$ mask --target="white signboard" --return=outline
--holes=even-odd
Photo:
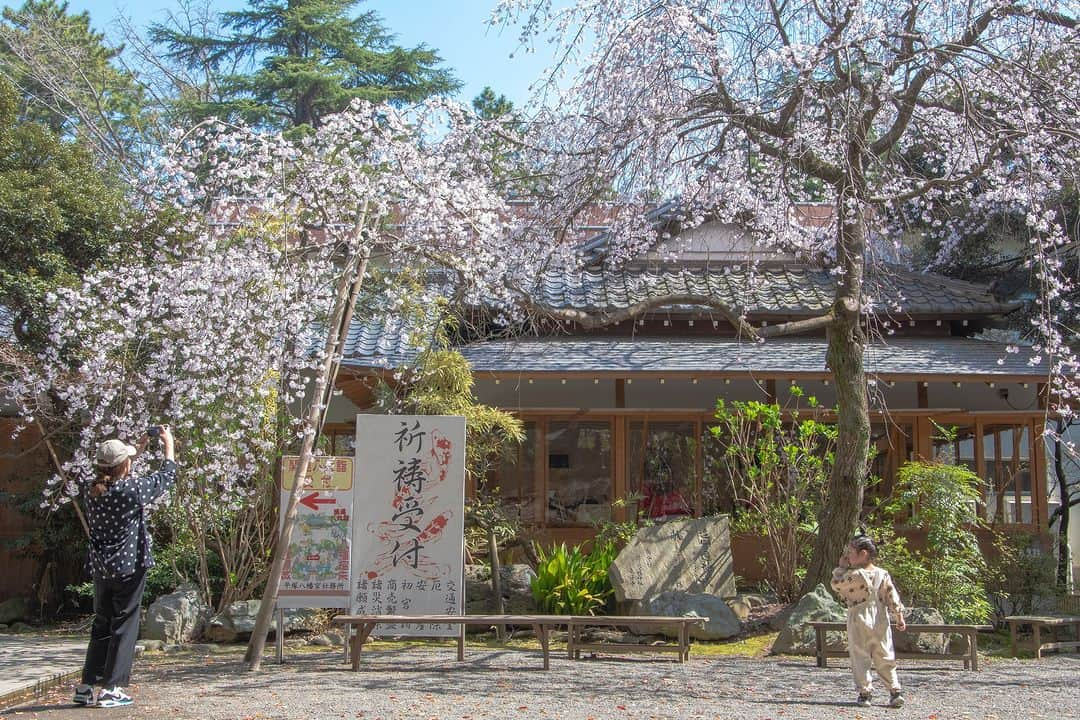
[[[453,416],[395,416],[362,414],[357,416],[355,487],[354,506],[351,610],[352,614],[463,614],[463,561],[465,418]],[[457,636],[457,625],[411,624],[377,626],[373,632],[380,635]]]
[[[354,460],[347,457],[314,457],[310,463],[308,481],[300,500],[279,588],[277,603],[278,608],[343,608],[349,605],[349,582]],[[282,457],[281,477],[282,481],[280,512],[279,517],[284,518],[299,460],[297,456]]]

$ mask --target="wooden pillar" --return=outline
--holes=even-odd
[[[920,416],[915,417],[914,432],[914,453],[917,459],[925,461],[929,461],[933,459],[933,446],[932,439],[933,427],[928,416]]]
[[[981,498],[980,509],[982,519],[987,519],[987,512],[988,508],[987,504],[989,483],[986,476],[986,465],[984,441],[984,432],[983,420],[977,416],[974,418],[975,436],[974,440],[975,452],[976,473],[982,482],[980,488]]]
[[[625,408],[625,380],[621,378],[615,379],[615,408]]]
[[[620,503],[614,506],[614,501],[626,498],[627,492],[626,474],[627,464],[627,425],[625,416],[615,416],[613,420],[613,441],[612,445],[614,454],[613,464],[612,513],[612,520],[616,522],[625,522],[627,513],[626,503]],[[621,379],[617,383],[622,383]]]
[[[694,445],[695,451],[695,456],[694,465],[695,469],[694,496],[694,517],[701,517],[703,513],[704,457],[703,448],[705,440],[704,435],[706,431],[705,421],[699,419],[694,422],[695,433],[697,440]]]
[[[777,403],[777,391],[775,379],[769,379],[765,381],[765,389],[768,403]]]
[[[917,387],[917,406],[920,408],[929,408],[928,393],[928,383],[924,381],[919,381],[916,383]]]
[[[1042,418],[1036,418],[1031,421],[1031,443],[1029,449],[1030,461],[1032,504],[1032,523],[1037,528],[1045,528],[1049,515],[1048,505],[1047,470],[1045,451],[1044,422]]]
[[[548,429],[548,419],[540,416],[536,421],[536,445],[534,459],[534,479],[538,505],[535,520],[542,527],[547,527],[548,493],[548,445],[547,441]]]

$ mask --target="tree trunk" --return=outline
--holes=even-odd
[[[322,408],[327,388],[333,385],[338,365],[336,358],[341,352],[348,328],[342,327],[344,319],[351,316],[350,308],[355,305],[369,256],[367,250],[358,250],[344,269],[335,294],[334,306],[327,324],[328,329],[323,362],[316,380],[311,404],[304,422],[304,434],[292,490],[286,507],[261,603],[245,657],[251,671],[259,671],[270,621],[275,605],[300,498],[304,491],[304,484],[316,438],[321,430]],[[284,632],[284,627],[279,627],[276,632]]]
[[[489,528],[487,532],[492,573],[492,585],[494,597],[496,614],[505,614],[505,610],[502,593],[501,574],[501,567],[498,553],[499,551],[497,537],[493,529]],[[501,642],[505,641],[505,626],[501,625],[496,625],[496,631],[497,639]]]
[[[1057,538],[1057,583],[1060,588],[1068,588],[1070,564],[1068,539],[1070,512],[1070,496],[1068,484],[1068,477],[1065,470],[1063,457],[1062,436],[1067,428],[1065,421],[1057,420],[1057,437],[1054,442],[1054,466],[1058,489],[1061,500],[1061,510],[1058,527]]]
[[[865,243],[865,204],[860,200],[864,196],[858,147],[849,152],[850,175],[840,193],[837,205],[838,227],[837,259],[842,272],[833,309],[834,318],[827,327],[828,348],[826,362],[832,374],[837,395],[837,439],[834,463],[825,498],[819,517],[819,527],[802,592],[810,592],[819,582],[828,585],[832,569],[857,525],[862,505],[869,450],[870,427],[868,402],[863,361],[866,338],[860,310],[862,302]]]

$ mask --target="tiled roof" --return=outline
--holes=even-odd
[[[592,312],[617,310],[648,299],[668,295],[709,295],[752,318],[756,315],[813,316],[823,314],[832,304],[835,278],[826,271],[793,264],[749,270],[745,266],[634,268],[618,271],[553,269],[545,273],[531,290],[538,303],[554,309],[576,309]],[[906,315],[955,316],[979,316],[1009,312],[1016,304],[997,301],[983,286],[930,275],[896,271],[871,281],[884,301],[877,303],[878,311],[902,320]],[[409,363],[430,332],[407,324],[399,317],[380,316],[370,310],[354,318],[345,349],[345,363],[360,367],[390,368]],[[445,278],[432,276],[432,288],[444,284]],[[645,340],[625,340],[636,347]],[[671,308],[682,313],[695,308]]]
[[[750,269],[744,266],[635,268],[618,271],[604,270],[551,270],[544,274],[532,292],[537,301],[556,309],[616,310],[662,295],[708,295],[736,310],[750,314],[818,315],[832,305],[837,278],[828,271],[799,265],[783,265]],[[997,314],[1015,309],[1017,305],[996,300],[985,287],[932,275],[892,271],[869,279],[870,292],[877,295],[875,306],[876,311],[900,314]]]
[[[344,364],[361,367],[392,368],[408,365],[415,357],[423,344],[422,328],[407,325],[401,316],[393,316],[388,315],[380,318],[354,319],[351,324],[344,348]]]
[[[820,338],[773,338],[760,343],[747,342],[729,338],[632,338],[567,337],[547,339],[523,339],[474,343],[460,349],[476,372],[502,372],[751,373],[825,373],[826,340]],[[1030,377],[1035,380],[1046,375],[1045,365],[1029,365],[1030,348],[1021,348],[1019,353],[1007,353],[1005,344],[962,338],[899,338],[871,344],[866,351],[865,364],[867,373],[889,375],[962,376],[966,375]]]

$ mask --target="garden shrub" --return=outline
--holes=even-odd
[[[810,410],[816,411],[820,403],[812,396],[805,396],[801,388],[793,385],[789,390],[792,401],[790,408],[771,403],[716,400],[716,425],[710,429],[713,440],[719,447],[712,455],[716,478],[726,479],[733,502],[732,530],[762,537],[767,548],[763,561],[767,584],[781,600],[794,601],[799,597],[818,516],[833,465],[837,429],[800,409],[799,404],[804,401]],[[706,489],[706,495],[722,495],[719,491]]]
[[[1056,582],[1056,560],[1052,554],[1044,551],[1037,536],[1027,533],[1006,534],[998,532],[994,541],[996,556],[990,564],[987,585],[991,601],[998,616],[1034,614],[1040,610],[1040,603],[1059,600],[1061,591]]]
[[[891,573],[906,605],[937,608],[947,622],[984,623],[990,617],[991,608],[985,585],[988,569],[973,529],[983,524],[977,513],[981,479],[967,467],[935,462],[909,462],[901,467],[893,494],[879,506],[881,524],[873,533],[879,543],[879,563]],[[913,548],[906,538],[898,536],[893,528],[905,526],[926,536],[925,548]]]

